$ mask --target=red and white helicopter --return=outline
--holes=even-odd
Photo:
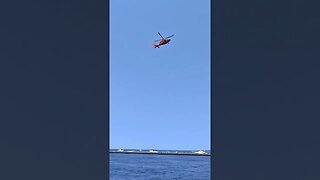
[[[175,36],[173,35],[169,36],[165,38],[163,38],[163,37],[158,31],[158,33],[161,37],[163,39],[160,39],[153,42],[157,42],[160,41],[159,44],[153,44],[154,48],[160,48],[160,46],[167,44],[172,40],[168,38]]]

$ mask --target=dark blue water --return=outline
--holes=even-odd
[[[110,180],[168,180],[172,179],[193,180],[210,180],[210,156],[187,156],[165,155],[134,154],[110,154]]]

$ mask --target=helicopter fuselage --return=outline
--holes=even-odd
[[[164,45],[170,42],[170,39],[165,40],[167,39],[162,39],[159,44],[160,45]]]
[[[168,39],[162,39],[159,43],[158,45],[154,44],[154,48],[160,48],[160,46],[167,44],[172,40]]]
[[[161,37],[162,39],[154,41],[155,42],[161,41],[158,43],[160,44],[153,44],[154,48],[160,48],[160,46],[167,44],[171,41],[169,38],[175,36],[173,35],[169,36],[165,38],[158,32],[158,33]]]

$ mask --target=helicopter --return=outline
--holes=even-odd
[[[163,39],[160,39],[153,42],[157,42],[160,41],[159,44],[153,44],[153,47],[156,48],[160,48],[160,46],[167,44],[172,40],[168,38],[175,36],[173,35],[169,36],[165,38],[163,38],[163,37],[158,31],[158,33],[161,37]]]

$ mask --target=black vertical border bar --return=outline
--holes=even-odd
[[[0,179],[44,179],[48,180],[55,179],[89,179],[109,179],[108,149],[109,143],[109,44],[109,0],[103,1],[51,1],[47,0],[41,1],[2,1],[1,4],[1,28],[2,32],[0,37],[1,41],[0,65],[1,71],[0,79],[1,85],[0,91],[1,97],[0,105],[1,161],[1,168]],[[98,72],[81,82],[81,78],[85,77],[87,72],[82,71],[87,62],[73,63],[69,61],[64,62],[64,58],[79,58],[84,51],[79,51],[91,46],[89,43],[98,48],[90,68]],[[73,36],[64,41],[63,37],[73,33],[85,36],[78,39],[84,38],[83,45],[72,41]],[[93,20],[95,26],[93,31],[83,28],[87,27],[82,20],[81,10],[88,21]],[[87,104],[80,104],[72,99],[83,97]],[[94,34],[100,37],[91,41],[86,41]],[[73,45],[77,46],[72,52],[64,53]],[[84,90],[77,91],[85,86],[94,86]],[[92,105],[98,110],[86,109]],[[86,117],[78,121],[80,116]],[[77,65],[74,69],[71,65]],[[98,80],[91,83],[90,80]],[[94,92],[99,94],[93,96]]]
[[[107,47],[106,51],[107,55],[107,60],[106,58],[107,64],[106,62],[107,68],[107,91],[107,103],[106,112],[107,120],[106,118],[107,124],[106,122],[107,136],[107,140],[106,145],[107,143],[106,151],[107,157],[106,155],[107,161],[106,165],[107,167],[107,179],[110,179],[110,166],[109,155],[110,143],[109,145],[110,139],[109,140],[110,134],[110,50],[109,52],[110,48],[110,0],[106,0],[106,6],[107,13],[106,11],[107,21],[107,26],[106,30],[107,36],[106,34]]]
[[[214,121],[213,117],[214,107],[213,102],[214,98],[213,87],[213,75],[214,69],[213,71],[214,64],[213,66],[214,61],[214,57],[213,59],[214,53],[214,47],[213,43],[214,37],[214,29],[213,25],[215,21],[214,20],[214,14],[213,16],[214,8],[213,2],[215,2],[214,0],[210,0],[210,50],[211,48],[210,55],[210,97],[210,109],[211,107],[210,116],[210,121],[211,119],[210,128],[210,132],[211,136],[210,141],[210,148],[211,152],[210,161],[211,161],[210,166],[211,171],[210,172],[210,176],[212,180],[214,179],[213,176],[213,169],[214,149],[213,151],[214,136],[213,132],[214,128]]]

